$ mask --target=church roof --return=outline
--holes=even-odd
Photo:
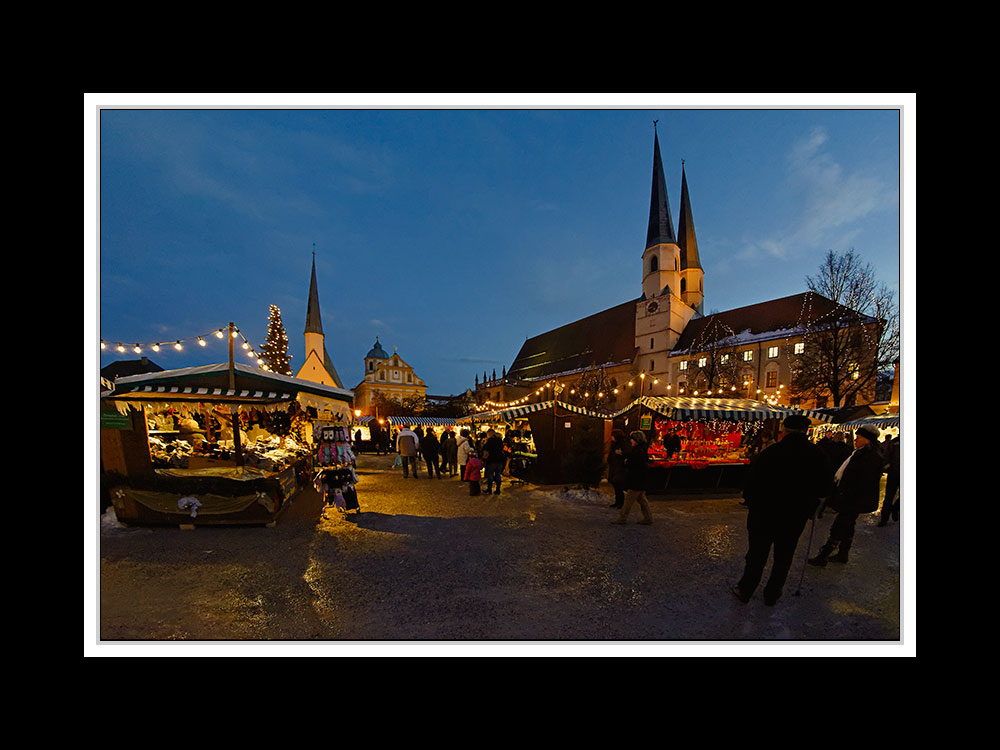
[[[320,312],[316,271],[314,253],[313,257],[310,287],[307,308],[307,313],[305,329],[304,333],[316,333],[323,334]]]
[[[634,361],[636,350],[634,345],[635,307],[638,300],[632,300],[526,340],[507,373],[509,379],[525,380],[542,379],[558,374],[582,370],[591,366]]]
[[[678,223],[678,232],[677,243],[680,249],[680,268],[702,268],[699,255],[685,172],[682,165],[682,185],[680,211]]]
[[[338,388],[344,388],[343,383],[324,345],[323,349],[324,361],[324,367],[335,383]]]
[[[835,312],[840,311],[853,316],[857,314],[823,296],[811,291],[731,310],[694,318],[686,325],[671,354],[675,355],[688,351],[704,350],[706,342],[702,334],[711,330],[711,326],[717,326],[719,330],[729,332],[733,345],[771,340],[784,336],[799,335],[805,332],[805,325],[819,321]],[[713,331],[710,338],[714,340],[719,335]]]
[[[383,358],[388,359],[389,357],[388,353],[383,349],[377,337],[373,348],[367,353],[365,358]]]
[[[646,248],[663,243],[676,243],[676,238],[672,222],[666,185],[658,141],[658,136],[654,134],[654,156],[650,208],[649,220],[647,232]]]

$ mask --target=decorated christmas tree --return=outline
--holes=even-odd
[[[260,358],[266,363],[269,370],[278,374],[287,375],[292,375],[289,364],[290,356],[287,349],[288,343],[287,335],[284,329],[279,308],[271,304],[269,312],[269,321],[266,339],[261,348]]]

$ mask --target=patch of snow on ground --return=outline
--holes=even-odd
[[[545,493],[551,498],[565,502],[584,505],[607,505],[608,501],[607,495],[595,489],[568,486],[558,490],[552,490]]]

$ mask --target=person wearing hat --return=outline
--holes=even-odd
[[[829,537],[816,556],[808,560],[810,565],[825,566],[828,560],[843,563],[848,562],[848,554],[853,542],[856,520],[860,514],[875,512],[879,507],[881,477],[887,463],[879,450],[879,430],[873,426],[864,425],[855,432],[854,444],[855,450],[836,470],[834,478],[834,491],[828,502],[828,506],[837,513],[829,533]]]
[[[822,450],[808,440],[807,431],[811,423],[807,416],[789,415],[782,423],[778,441],[765,449],[750,466],[743,493],[748,509],[747,527],[748,546],[743,575],[731,591],[743,602],[748,602],[761,581],[764,568],[773,548],[773,565],[763,592],[764,603],[772,607],[780,598],[794,555],[798,540],[807,522],[817,509],[821,498],[830,493],[832,470]]]

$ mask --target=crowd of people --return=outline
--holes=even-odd
[[[785,418],[775,441],[762,448],[751,462],[743,488],[743,503],[747,508],[748,547],[743,573],[731,592],[746,604],[760,584],[768,558],[773,557],[771,571],[763,590],[764,603],[772,607],[782,595],[797,544],[807,524],[816,521],[827,508],[837,513],[826,541],[807,563],[823,567],[829,562],[847,563],[859,515],[881,509],[879,528],[899,519],[900,450],[898,437],[882,442],[878,428],[863,426],[855,431],[852,449],[843,433],[829,434],[814,444],[808,437],[809,418],[796,414]],[[406,427],[395,435],[395,447],[404,478],[420,477],[419,466],[422,459],[429,478],[457,477],[470,485],[470,494],[479,494],[482,476],[486,478],[486,494],[499,495],[512,448],[510,431],[503,438],[492,428],[474,435],[468,428],[435,432],[434,428]],[[638,506],[642,526],[654,523],[646,492],[649,449],[646,433],[636,430],[627,435],[623,430],[614,429],[607,458],[607,479],[615,494],[610,507],[619,511],[613,523],[626,524],[634,506]],[[882,474],[887,476],[884,494],[881,488]]]
[[[474,490],[480,488],[482,478],[486,477],[486,494],[500,495],[503,476],[509,476],[508,465],[513,449],[513,431],[508,431],[503,437],[491,428],[474,435],[469,428],[461,428],[457,434],[452,428],[442,428],[438,434],[432,426],[425,429],[418,425],[404,427],[392,437],[404,478],[420,478],[419,464],[425,464],[428,478],[458,477],[461,481],[470,482],[470,493],[479,494]],[[384,446],[384,440],[372,438],[377,453],[382,454]],[[355,437],[360,442],[360,434]],[[383,431],[381,435],[389,435]]]

